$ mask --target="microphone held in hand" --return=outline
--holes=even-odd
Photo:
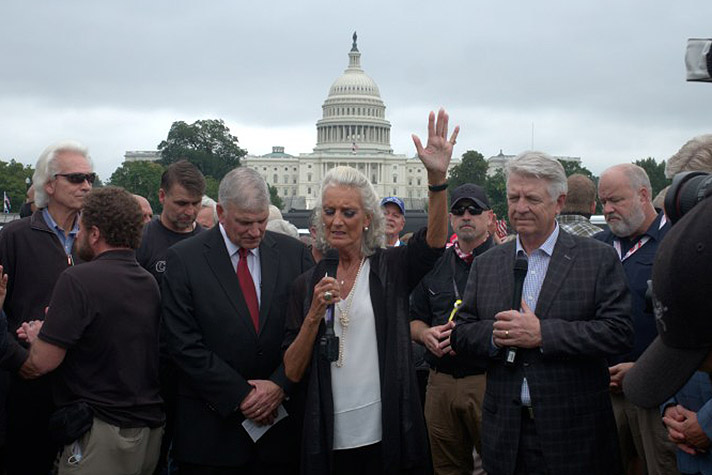
[[[327,306],[325,321],[325,332],[319,341],[319,355],[327,361],[333,362],[338,360],[338,356],[339,338],[335,335],[334,328],[334,304],[332,303]],[[338,252],[332,249],[328,251],[323,260],[325,265],[325,276],[331,276],[336,277],[339,260]]]
[[[523,285],[525,280],[528,268],[528,261],[526,257],[521,255],[516,258],[513,269],[514,273],[514,290],[512,304],[512,309],[519,310],[521,305]],[[517,352],[517,347],[509,347],[506,354],[505,363],[506,365],[511,366],[515,364]]]

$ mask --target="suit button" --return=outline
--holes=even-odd
[[[524,362],[523,366],[525,367],[529,367],[530,365],[530,363],[526,362]]]
[[[263,353],[262,351],[258,351],[257,354],[257,355],[261,357],[262,355],[263,357]]]

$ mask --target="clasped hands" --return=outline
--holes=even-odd
[[[664,412],[663,421],[668,431],[668,437],[680,450],[691,455],[695,455],[708,450],[710,446],[710,440],[698,422],[696,413],[687,409],[680,405],[666,407]]]
[[[536,348],[542,345],[541,330],[539,318],[535,315],[523,299],[521,305],[522,311],[514,310],[508,310],[500,312],[495,315],[495,321],[493,325],[493,338],[494,344],[498,347]]]
[[[269,425],[273,424],[277,415],[277,410],[284,398],[284,392],[282,388],[275,383],[269,380],[248,380],[248,383],[254,387],[241,403],[239,408],[245,417],[252,420],[259,425]]]

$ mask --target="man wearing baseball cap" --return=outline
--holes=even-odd
[[[425,359],[430,367],[425,403],[425,416],[429,431],[435,475],[455,473],[473,473],[479,463],[479,455],[473,461],[473,448],[481,450],[480,430],[486,377],[485,372],[487,361],[483,358],[459,357],[450,349],[450,336],[454,323],[450,317],[464,293],[473,259],[494,246],[493,240],[487,231],[495,217],[483,188],[473,184],[464,184],[453,190],[450,211],[450,223],[456,235],[455,243],[446,250],[430,272],[424,277],[411,294],[410,325],[413,339],[427,349]]]
[[[400,240],[400,235],[405,225],[405,205],[402,199],[395,196],[390,196],[382,199],[381,204],[386,223],[385,227],[386,241],[386,245],[389,247],[396,247],[404,244]]]
[[[698,370],[712,373],[712,318],[707,295],[712,287],[712,273],[709,268],[712,263],[712,199],[708,198],[701,202],[673,226],[659,247],[653,267],[653,306],[659,335],[642,355],[623,381],[624,394],[635,404],[644,407],[657,407],[670,399]],[[678,412],[679,418],[675,421],[666,416],[666,424],[676,432],[675,441],[680,449],[704,452],[709,446],[712,435],[712,420],[697,418],[698,414],[684,408]],[[683,429],[694,425],[696,438]]]

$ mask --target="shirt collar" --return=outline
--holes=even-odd
[[[227,250],[229,256],[231,257],[239,252],[240,247],[235,244],[229,239],[223,226],[220,222],[219,225],[219,229],[225,243]],[[259,257],[259,247],[254,249],[248,249],[247,251],[252,254],[256,257]]]
[[[554,221],[555,227],[553,231],[545,241],[537,250],[540,250],[549,256],[552,256],[554,248],[559,235],[559,227],[558,222]],[[516,241],[516,252],[518,255],[520,251],[526,253],[521,243],[519,234],[517,234]]]
[[[60,227],[53,218],[46,207],[42,209],[43,216],[49,228],[55,230],[55,232],[60,231],[66,235],[76,235],[79,230],[79,219],[77,219],[79,215],[75,218],[72,229],[68,233]]]

